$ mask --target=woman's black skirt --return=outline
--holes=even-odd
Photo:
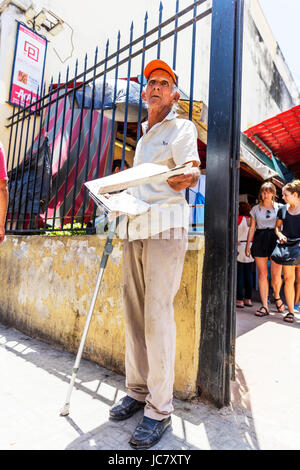
[[[251,249],[251,253],[252,257],[270,257],[276,245],[277,237],[275,233],[274,229],[256,229]]]

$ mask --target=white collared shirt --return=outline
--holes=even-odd
[[[138,142],[136,149],[133,166],[143,163],[152,163],[168,165],[169,168],[188,162],[195,161],[200,164],[197,145],[197,131],[195,125],[189,120],[176,118],[176,113],[171,111],[164,120],[156,124],[147,132],[147,122],[143,124],[143,135]],[[147,213],[137,216],[129,218],[128,227],[128,235],[129,241],[137,239],[144,239],[149,238],[172,228],[183,228],[188,232],[189,222],[189,207],[185,199],[185,191],[175,191],[169,186],[167,182],[159,183],[147,184],[132,188],[127,192],[151,205],[150,209]]]

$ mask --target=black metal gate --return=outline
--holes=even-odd
[[[96,47],[93,63],[89,67],[87,54],[84,61],[83,71],[79,73],[79,61],[75,67],[74,75],[71,79],[69,67],[63,80],[60,74],[55,83],[53,79],[48,87],[44,86],[39,100],[30,102],[24,109],[15,106],[9,121],[10,134],[8,156],[10,201],[8,211],[7,233],[38,233],[42,230],[53,231],[73,229],[82,230],[86,223],[95,219],[96,207],[88,197],[83,182],[110,174],[116,144],[122,147],[122,166],[124,166],[125,150],[130,146],[134,149],[141,132],[141,122],[147,115],[141,95],[144,84],[143,71],[146,61],[166,55],[174,70],[178,64],[177,52],[182,33],[188,44],[190,57],[185,56],[184,76],[189,88],[188,96],[184,96],[187,105],[186,118],[193,119],[196,52],[197,23],[212,14],[209,0],[195,0],[187,7],[181,10],[178,0],[173,5],[176,10],[173,16],[163,22],[163,5],[160,3],[158,26],[148,30],[148,14],[145,15],[143,35],[134,40],[134,27],[131,23],[129,44],[121,47],[121,34],[117,38],[117,49],[111,53],[107,41],[104,59],[99,60],[99,51]],[[136,76],[132,76],[133,64]]]
[[[187,7],[180,10],[180,0],[174,0],[175,14],[163,21],[163,7],[160,3],[157,27],[148,30],[148,14],[144,20],[144,33],[134,40],[134,26],[131,24],[129,42],[122,47],[120,32],[117,38],[117,49],[112,53],[107,41],[104,57],[99,60],[99,52],[96,48],[93,64],[89,65],[86,55],[81,73],[77,61],[72,79],[68,68],[64,79],[60,76],[41,91],[39,101],[28,103],[25,108],[15,106],[9,121],[10,134],[8,156],[10,200],[7,221],[7,233],[36,234],[45,231],[82,230],[87,222],[95,220],[96,208],[83,186],[86,181],[110,174],[117,143],[122,150],[121,159],[124,168],[126,148],[134,148],[140,136],[141,123],[147,114],[140,97],[144,85],[143,72],[145,64],[154,58],[160,58],[170,63],[187,85],[182,97],[186,119],[196,120],[201,100],[197,94],[205,57],[199,53],[199,34],[204,24],[210,36],[205,56],[210,56],[210,69],[208,97],[208,142],[200,138],[198,145],[202,166],[207,167],[205,219],[205,253],[201,321],[200,364],[198,378],[199,390],[219,406],[227,404],[231,398],[229,382],[234,370],[235,266],[239,164],[240,101],[243,0],[195,0]],[[205,123],[201,121],[202,131],[206,133]],[[178,53],[180,45],[184,53]]]
[[[201,391],[219,407],[230,403],[230,380],[234,378],[235,348],[235,323],[237,228],[239,181],[241,81],[242,70],[243,0],[215,0],[214,5],[212,23],[208,129],[206,205],[205,210],[205,254],[203,271],[201,325],[201,338],[200,342],[198,383]]]

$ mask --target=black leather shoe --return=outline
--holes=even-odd
[[[144,416],[142,421],[136,428],[129,442],[130,445],[135,449],[146,449],[151,447],[157,443],[161,438],[166,429],[171,425],[171,418],[170,416],[161,421],[150,418]]]
[[[110,418],[116,420],[124,420],[130,417],[139,410],[145,406],[145,402],[142,402],[138,401],[127,395],[127,396],[123,397],[120,401],[111,408],[109,412]]]

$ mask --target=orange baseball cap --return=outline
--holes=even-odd
[[[147,64],[144,70],[144,75],[147,80],[151,74],[154,70],[161,69],[169,73],[173,80],[177,87],[178,85],[178,77],[175,72],[167,63],[159,59],[154,59],[156,60],[153,60]]]

